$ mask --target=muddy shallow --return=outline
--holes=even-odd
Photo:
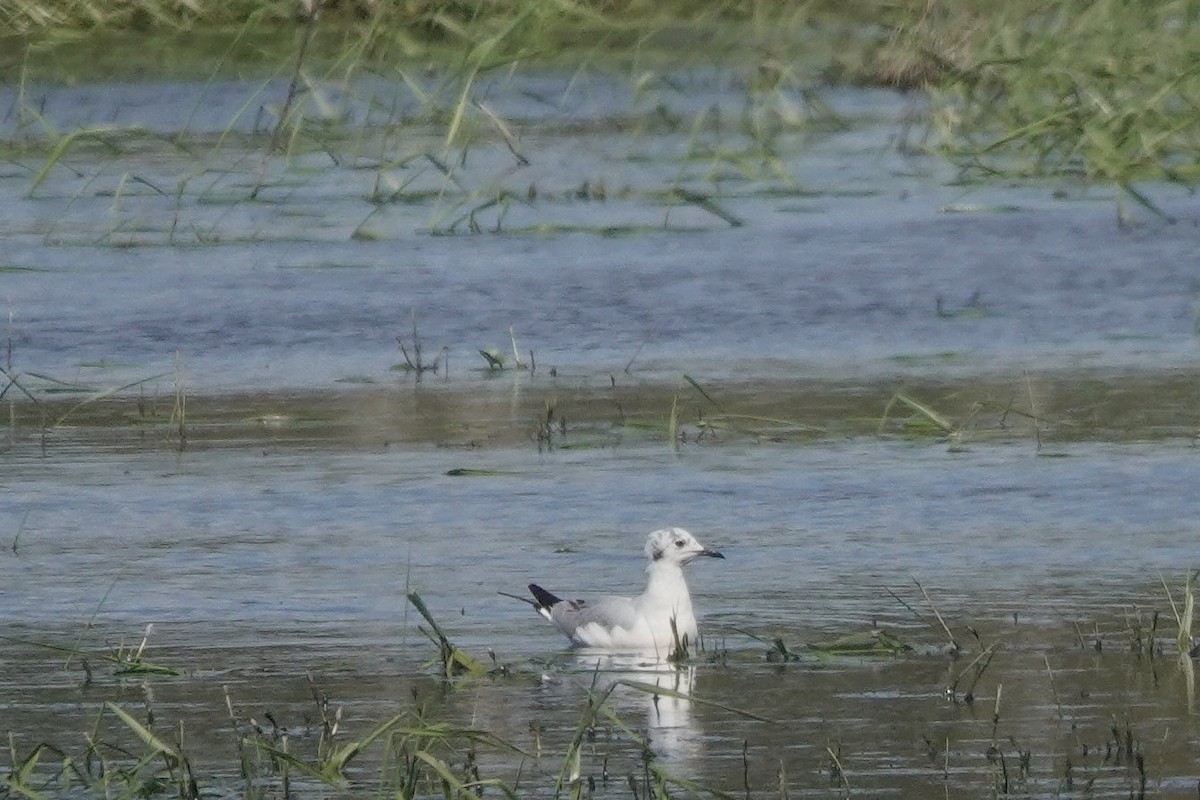
[[[777,161],[756,155],[738,126],[669,124],[741,104],[745,86],[710,74],[661,85],[648,103],[619,81],[519,75],[486,88],[490,105],[517,127],[528,166],[482,133],[451,182],[435,166],[436,130],[371,118],[388,86],[360,86],[343,97],[355,126],[306,139],[293,158],[267,157],[248,117],[231,141],[214,142],[259,84],[29,87],[56,125],[155,125],[73,148],[38,181],[44,153],[12,116],[3,132],[20,146],[0,172],[0,280],[9,313],[5,435],[0,450],[0,706],[18,759],[46,741],[77,760],[105,700],[177,742],[179,723],[205,792],[240,793],[238,742],[255,729],[306,757],[318,746],[316,693],[343,707],[342,737],[356,737],[403,708],[492,732],[526,752],[524,758],[479,748],[480,772],[549,795],[590,686],[618,675],[691,693],[708,704],[618,688],[611,705],[672,776],[741,795],[1192,796],[1200,779],[1190,662],[1177,659],[1167,583],[1178,603],[1195,553],[1197,462],[1195,199],[1163,186],[1153,192],[1179,221],[1118,227],[1113,196],[1075,186],[960,186],[936,160],[904,154],[913,101],[890,93],[829,90],[840,124],[814,117],[773,139]],[[729,557],[691,572],[708,653],[684,670],[597,659],[573,652],[525,606],[498,596],[534,580],[565,592],[637,591],[644,533],[661,524],[684,525]],[[633,737],[610,720],[588,742],[583,770],[597,796],[644,797],[647,766]],[[458,645],[509,675],[442,684],[406,592],[417,590]],[[819,657],[805,645],[882,625],[916,648],[888,658]],[[292,791],[359,795],[390,787],[372,750],[336,792],[296,776]],[[117,676],[106,655],[135,646],[152,623],[146,657],[180,676]],[[437,373],[403,373],[397,337],[413,348],[413,313],[426,360],[447,347]],[[954,660],[917,579],[965,651]],[[105,739],[138,748],[110,713],[101,725]],[[35,786],[68,793],[45,758]],[[507,369],[488,371],[479,349],[505,351]],[[260,789],[281,797],[282,777],[264,766]],[[186,148],[157,137],[186,128]]]
[[[1186,676],[1173,653],[1174,624],[1160,574],[1179,600],[1193,553],[1197,468],[1194,448],[1179,444],[1064,445],[1049,459],[1024,442],[948,452],[945,445],[855,440],[836,445],[691,444],[675,454],[663,443],[538,453],[533,445],[478,453],[457,448],[262,448],[256,443],[200,451],[114,452],[99,448],[10,451],[4,470],[4,529],[14,536],[3,560],[6,724],[21,751],[44,739],[68,750],[93,723],[102,701],[115,700],[168,733],[183,719],[190,750],[209,787],[226,791],[237,785],[236,738],[224,697],[227,690],[240,716],[291,728],[297,753],[314,745],[311,679],[343,712],[349,740],[416,701],[436,718],[476,725],[532,752],[531,722],[541,731],[542,758],[520,768],[530,786],[548,787],[583,707],[597,657],[564,652],[564,641],[522,604],[497,596],[534,580],[579,593],[637,590],[643,531],[664,521],[686,525],[728,554],[727,562],[697,565],[690,573],[708,647],[727,652],[682,673],[697,697],[775,720],[764,723],[727,710],[619,689],[612,700],[623,721],[649,736],[667,771],[726,791],[742,792],[744,742],[752,790],[775,795],[781,766],[790,791],[837,790],[826,747],[835,748],[852,791],[925,794],[946,785],[980,793],[999,781],[993,738],[1017,781],[1035,796],[1055,795],[1073,780],[1103,796],[1124,796],[1140,782],[1135,750],[1153,790],[1195,786],[1197,733]],[[426,662],[437,655],[403,596],[417,590],[457,643],[486,663],[508,664],[515,674],[439,687]],[[820,658],[804,646],[881,625],[918,649],[893,658]],[[639,749],[617,730],[602,725],[588,771],[614,775],[599,793],[625,797],[627,772],[640,775]],[[182,671],[182,677],[119,679],[102,654],[136,646],[147,623],[154,623],[146,658]],[[966,652],[954,661],[914,578],[921,581]],[[634,661],[602,666],[640,681],[676,681]],[[491,774],[512,780],[520,760],[484,753]],[[31,642],[87,651],[94,682],[87,686],[81,660]],[[767,654],[777,636],[800,661],[771,664]],[[379,778],[369,754],[353,785],[364,790]],[[976,684],[971,661],[990,646],[997,653]],[[463,465],[486,466],[498,475],[448,476]],[[1156,611],[1159,656],[1147,652]]]

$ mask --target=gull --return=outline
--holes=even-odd
[[[721,553],[704,547],[685,529],[674,527],[652,531],[645,545],[647,582],[645,591],[637,597],[604,596],[593,600],[563,599],[535,584],[528,585],[535,601],[522,598],[571,639],[574,645],[612,649],[654,650],[660,653],[682,654],[697,641],[697,626],[689,591],[681,568],[700,557],[725,558]]]

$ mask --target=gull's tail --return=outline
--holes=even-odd
[[[561,598],[543,589],[536,584],[529,584],[528,588],[534,596],[535,600],[502,591],[497,594],[526,603],[534,607],[537,612],[548,620],[551,620],[551,609],[557,604],[562,602]]]
[[[537,601],[534,605],[538,612],[548,620],[551,618],[551,609],[563,600],[552,593],[545,590],[536,584],[530,583],[528,588]]]

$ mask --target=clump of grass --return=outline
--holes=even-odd
[[[681,635],[678,629],[676,617],[673,614],[670,620],[670,625],[672,637],[672,643],[667,655],[667,662],[673,664],[681,664],[686,662],[690,657],[690,649],[691,643],[687,634]]]
[[[100,652],[85,650],[78,646],[65,646],[0,636],[0,641],[24,644],[65,654],[67,663],[76,658],[80,659],[86,675],[85,684],[93,683],[93,675],[90,663],[90,658],[113,664],[113,674],[117,676],[156,676],[169,677],[178,676],[183,673],[178,669],[148,660],[145,655],[155,625],[148,624],[137,646],[127,647],[122,643],[110,652]]]
[[[871,630],[846,634],[825,643],[810,645],[810,649],[821,655],[830,656],[870,657],[894,657],[913,649],[896,636],[885,630],[873,628]]]
[[[83,755],[76,757],[46,742],[41,742],[22,758],[12,749],[13,767],[0,780],[5,795],[39,798],[58,796],[54,791],[85,797],[150,797],[176,795],[182,800],[196,800],[201,793],[189,758],[184,751],[182,725],[176,745],[169,743],[153,730],[153,713],[148,710],[149,723],[144,724],[116,703],[105,701],[92,729],[86,736],[87,748]],[[106,715],[114,716],[143,747],[140,754],[101,728]],[[52,771],[48,768],[47,757],[60,761]]]
[[[471,755],[466,764],[458,763],[459,754],[481,748],[525,759],[529,756],[517,747],[486,731],[452,726],[426,719],[419,710],[406,709],[352,739],[342,732],[340,705],[331,714],[328,699],[313,685],[319,725],[315,745],[307,752],[298,752],[293,742],[312,741],[308,723],[302,729],[283,726],[266,712],[267,726],[240,715],[227,688],[224,699],[235,732],[245,798],[292,797],[296,788],[350,787],[356,779],[350,768],[372,749],[380,765],[380,790],[404,800],[435,796],[477,798],[492,788],[511,800],[516,800],[516,789],[500,779],[482,779]],[[228,792],[224,778],[211,778],[217,785],[201,786],[210,776],[197,775],[184,748],[184,724],[180,722],[177,739],[169,740],[158,729],[148,695],[144,721],[116,702],[104,701],[94,725],[86,735],[87,751],[78,755],[42,741],[25,755],[19,755],[13,742],[11,768],[0,773],[0,795],[34,798],[65,796],[127,798],[177,797],[186,800]],[[104,724],[109,717],[121,723],[116,729]]]
[[[144,656],[154,625],[148,624],[140,642],[136,648],[127,649],[120,645],[111,657],[117,666],[116,675],[152,675],[177,676],[182,674],[176,669],[147,661]]]
[[[511,368],[520,371],[536,372],[536,358],[533,350],[528,350],[528,362],[522,360],[514,329],[510,326],[509,331],[511,350]],[[477,350],[486,361],[488,370],[501,371],[509,367],[509,356],[499,349],[495,347]]]
[[[560,444],[566,439],[567,429],[566,418],[557,412],[557,401],[553,398],[545,403],[545,412],[536,419],[536,426],[533,436],[539,452],[552,450],[555,446],[556,439]]]
[[[461,676],[481,676],[487,674],[488,670],[482,663],[474,659],[453,644],[439,626],[417,592],[411,592],[406,597],[429,626],[429,630],[419,629],[439,647],[439,659],[443,674],[446,678]]]
[[[965,439],[970,419],[961,423],[956,423],[932,407],[898,391],[892,397],[885,407],[877,428],[877,434],[882,436],[886,430],[894,407],[908,407],[914,413],[903,421],[903,430],[906,435],[916,437],[932,435],[949,441],[953,444],[961,444]]]
[[[396,337],[396,341],[404,360],[403,364],[396,365],[393,369],[410,372],[416,375],[419,380],[425,371],[437,373],[440,365],[445,367],[443,375],[448,377],[448,360],[449,348],[444,346],[440,349],[432,362],[424,361],[422,354],[422,344],[418,329],[416,314],[414,310],[411,315],[412,330],[411,338],[407,346],[404,337]]]
[[[842,745],[839,741],[825,747],[829,759],[827,767],[831,783],[847,793],[851,792],[851,789],[842,760]],[[786,782],[784,770],[781,764],[779,777],[782,795]]]
[[[1195,583],[1200,574],[1200,568],[1189,573],[1184,585],[1182,609],[1177,606],[1175,600],[1165,579],[1160,574],[1160,578],[1177,624],[1177,636],[1176,640],[1179,652],[1193,658],[1200,656],[1200,645],[1196,644],[1193,630],[1195,611]]]
[[[895,44],[910,56],[933,88],[935,129],[940,133],[942,152],[966,170],[981,174],[1076,178],[1119,187],[1122,196],[1161,214],[1135,183],[1155,179],[1194,185],[1200,175],[1200,68],[1195,59],[1195,43],[1200,35],[1200,18],[1188,0],[1142,3],[1119,0],[1051,0],[1047,2],[1022,1],[991,5],[914,3],[896,25]]]
[[[650,741],[627,724],[610,705],[609,699],[620,686],[649,695],[655,699],[665,697],[718,709],[758,721],[774,724],[774,720],[719,703],[698,698],[688,693],[645,682],[621,679],[613,682],[601,692],[594,685],[586,690],[585,705],[574,733],[566,748],[562,764],[555,782],[553,794],[556,798],[566,795],[571,800],[581,800],[591,794],[595,779],[584,775],[584,747],[596,738],[596,729],[605,724],[622,733],[642,754],[642,781],[633,774],[628,774],[628,783],[635,798],[670,800],[672,788],[682,789],[691,796],[710,795],[716,797],[726,797],[724,793],[697,782],[673,775],[658,763]],[[687,669],[681,666],[670,669]]]

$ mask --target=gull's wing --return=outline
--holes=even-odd
[[[637,628],[642,619],[632,598],[607,596],[588,601],[582,600],[561,600],[550,609],[550,619],[577,644],[600,646],[610,646],[624,638]]]

